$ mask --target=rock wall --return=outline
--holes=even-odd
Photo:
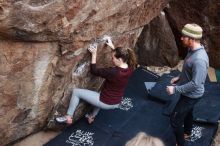
[[[204,32],[203,43],[205,45],[208,52],[209,57],[211,66],[219,69],[220,67],[220,61],[218,61],[220,57],[220,36],[219,38],[220,30],[220,1],[218,0],[202,0],[204,1],[196,0],[189,0],[181,1],[177,0],[173,0],[169,3],[169,7],[166,9],[167,17],[168,15],[168,20],[174,32],[179,49],[179,55],[183,57],[185,57],[187,50],[186,48],[182,48],[180,41],[180,36],[181,36],[180,32],[183,26],[187,23],[196,23],[203,27]]]
[[[0,0],[0,52],[0,93],[0,145],[5,145],[39,130],[45,126],[48,121],[53,121],[53,115],[57,113],[64,113],[67,107],[69,98],[73,87],[79,87],[97,90],[100,86],[102,80],[90,75],[89,71],[90,57],[87,51],[87,46],[95,41],[99,43],[98,58],[99,66],[103,66],[110,65],[109,57],[110,49],[105,46],[101,39],[103,35],[107,35],[111,36],[116,46],[121,46],[133,48],[145,24],[149,23],[152,19],[158,15],[168,2],[168,0],[104,0]],[[76,117],[79,117],[82,110],[77,110]]]
[[[52,104],[51,100],[48,96],[49,92],[48,88],[52,81],[52,71],[53,67],[51,63],[56,57],[58,51],[58,47],[57,43],[34,43],[22,42],[0,41],[0,101],[0,141],[1,145],[7,144],[7,143],[27,135],[41,127],[45,124],[48,114],[48,107],[51,108]]]

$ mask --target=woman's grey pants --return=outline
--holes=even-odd
[[[89,103],[94,106],[93,112],[92,112],[91,116],[95,117],[98,113],[100,109],[113,109],[118,108],[119,104],[113,105],[109,105],[104,103],[100,101],[100,93],[98,93],[98,92],[85,89],[80,89],[76,88],[75,90],[74,88],[72,95],[69,106],[67,113],[67,115],[71,116],[72,117],[78,104],[79,104],[79,100],[81,99]]]

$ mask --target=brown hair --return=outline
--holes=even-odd
[[[139,132],[136,136],[127,142],[125,146],[164,146],[163,142],[158,138],[154,137],[148,135],[143,132]]]
[[[115,57],[117,58],[121,58],[124,62],[128,63],[129,66],[133,68],[135,68],[137,63],[136,56],[133,50],[128,48],[126,49],[125,49],[121,47],[118,47],[114,49],[113,52],[115,52]]]

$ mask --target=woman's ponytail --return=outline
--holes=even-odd
[[[127,48],[125,49],[121,47],[118,47],[113,50],[115,53],[115,57],[118,58],[122,58],[123,61],[127,63],[130,67],[135,68],[137,63],[136,58],[136,56],[133,50],[131,49],[127,49]]]
[[[128,65],[134,69],[135,67],[136,69],[137,62],[136,55],[134,51],[134,50],[128,48],[127,50],[129,55],[128,61]]]

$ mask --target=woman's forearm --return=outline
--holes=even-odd
[[[96,56],[97,56],[95,52],[94,54],[92,54],[91,62],[92,64],[96,64]]]

